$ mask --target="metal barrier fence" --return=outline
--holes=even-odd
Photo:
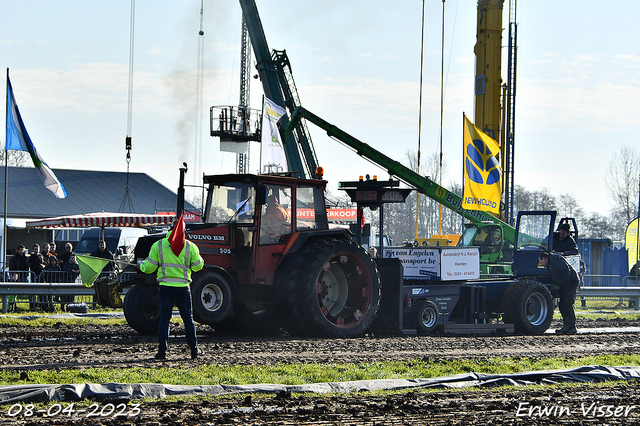
[[[77,302],[80,297],[84,303],[89,299],[89,304],[95,305],[94,298],[94,289],[83,286],[77,273],[65,271],[44,271],[37,276],[31,271],[5,271],[4,282],[0,283],[0,296],[2,296],[2,314],[16,309],[18,303],[29,304],[29,310],[50,312],[54,310],[56,302],[60,304],[60,308],[64,310],[67,305]],[[110,279],[115,279],[116,275],[112,272],[102,272],[99,277],[106,276]]]
[[[578,290],[577,295],[581,300],[582,306],[586,306],[586,298],[599,299],[617,299],[622,303],[628,300],[629,306],[637,309],[640,305],[640,283],[635,276],[628,276],[622,277],[618,275],[584,275],[582,284]]]
[[[594,275],[584,274],[582,287],[623,287],[623,278],[619,275]]]

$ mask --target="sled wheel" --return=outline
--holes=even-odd
[[[548,289],[540,283],[535,281],[526,280],[514,283],[509,286],[503,296],[502,303],[505,323],[514,323],[515,332],[532,335],[536,335],[543,334],[548,328],[553,318],[553,312],[552,297]]]
[[[157,333],[160,316],[160,306],[157,286],[145,286],[133,285],[126,294],[124,300],[124,311],[125,317],[128,323],[133,329],[142,334],[153,334]]]
[[[425,300],[418,303],[415,310],[416,328],[419,334],[433,334],[438,328],[439,311],[435,303],[429,300]]]

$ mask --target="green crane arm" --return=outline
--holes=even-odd
[[[263,88],[266,97],[270,99],[279,106],[291,109],[300,104],[288,57],[285,51],[276,51],[270,52],[255,0],[240,0],[241,6],[256,60],[256,66]],[[284,149],[289,171],[303,178],[311,178],[315,176],[317,161],[314,148],[309,134],[305,126],[297,126],[294,131],[289,132],[286,136],[284,142]],[[284,126],[288,126],[286,116],[279,121]]]
[[[462,198],[426,177],[422,176],[398,162],[385,155],[367,144],[359,140],[302,107],[296,107],[292,114],[290,122],[286,132],[290,132],[295,123],[304,118],[327,132],[328,135],[352,149],[360,156],[387,170],[389,174],[396,177],[423,194],[466,218],[472,222],[477,223],[489,221],[502,226],[504,239],[512,244],[515,244],[515,229],[499,219],[489,214],[479,211],[466,210],[462,208]]]

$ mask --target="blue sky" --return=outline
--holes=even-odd
[[[554,195],[569,193],[589,212],[607,213],[611,202],[603,179],[608,164],[624,146],[636,146],[640,128],[640,30],[636,22],[640,7],[637,1],[522,1],[518,2],[518,67],[517,71],[515,181],[528,189],[547,188]],[[130,0],[88,1],[0,0],[0,64],[9,69],[16,99],[33,142],[51,168],[126,171],[124,141],[127,130],[127,102]],[[402,163],[408,151],[417,151],[420,62],[421,1],[256,0],[270,49],[287,50],[303,106]],[[229,173],[235,171],[235,154],[219,152],[217,139],[209,136],[209,106],[239,103],[240,4],[232,0],[204,0],[205,62],[202,121],[202,160],[194,163],[196,132],[195,94],[200,0],[137,0],[136,5],[131,171],[147,173],[174,191],[178,183],[178,169],[184,160],[190,164],[192,182],[201,174]],[[445,4],[445,94],[443,129],[443,152],[446,165],[444,184],[462,181],[462,113],[473,116],[474,47],[476,30],[476,0],[448,0]],[[421,149],[423,161],[439,151],[440,115],[440,61],[442,1],[426,0],[425,56]],[[311,127],[313,142],[330,188],[334,193],[340,180],[353,180],[365,173],[388,176],[382,171]],[[260,109],[262,89],[257,79],[251,82],[251,104]],[[252,146],[251,157],[257,171],[258,146]],[[508,26],[507,2],[502,26]],[[506,47],[502,58],[506,69]]]

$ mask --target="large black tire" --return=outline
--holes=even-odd
[[[157,286],[145,286],[133,285],[126,294],[124,300],[124,311],[125,317],[128,323],[133,329],[142,334],[155,334],[157,333],[160,316],[160,306]]]
[[[333,241],[315,241],[299,252],[286,259],[279,271],[276,282],[281,291],[281,311],[285,317],[287,331],[293,334],[300,334],[331,337],[353,337],[361,335],[368,329],[378,310],[381,296],[381,283],[374,263],[362,247],[350,241],[331,240]]]
[[[511,284],[504,293],[502,300],[502,306],[504,314],[504,322],[514,324],[515,332],[530,335],[539,335],[544,333],[548,328],[553,318],[553,311],[554,311],[551,294],[545,286],[535,281],[525,280]]]
[[[435,303],[429,300],[423,300],[416,305],[414,312],[417,332],[420,334],[433,334],[439,329],[439,310]]]
[[[215,324],[223,320],[228,314],[232,305],[232,294],[230,285],[226,279],[220,274],[208,271],[197,275],[191,285],[193,312],[194,320],[202,324]]]
[[[240,334],[257,336],[268,335],[276,335],[282,326],[279,316],[274,306],[270,306],[260,309],[242,304],[236,304],[235,311],[235,319],[237,330]]]
[[[269,306],[261,310],[255,306],[251,307],[244,304],[235,303],[233,307],[234,315],[227,317],[221,321],[210,326],[216,333],[249,336],[255,336],[274,335],[279,332],[282,326],[274,306]]]

